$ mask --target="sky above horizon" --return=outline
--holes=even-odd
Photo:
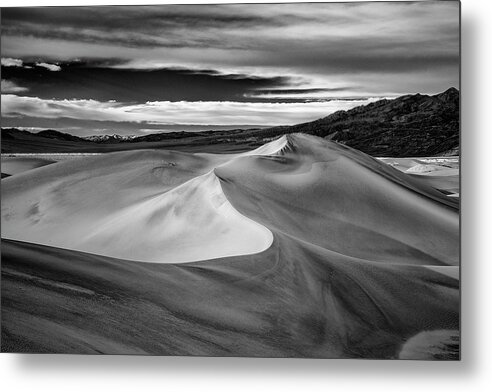
[[[459,85],[459,3],[451,1],[401,2],[193,5],[15,8],[2,8],[1,61],[2,127],[18,127],[32,130],[51,128],[82,136],[108,133],[131,134],[179,130],[202,130],[287,125],[309,121],[382,98],[414,93],[435,94]]]

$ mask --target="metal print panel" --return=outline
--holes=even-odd
[[[459,74],[460,6],[457,1],[393,2],[2,8],[1,63],[1,173],[1,218],[2,249],[1,311],[1,352],[446,360],[459,360],[460,274],[459,197]]]

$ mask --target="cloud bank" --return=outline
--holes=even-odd
[[[459,1],[426,1],[422,2],[383,2],[271,4],[183,5],[146,6],[2,8],[2,93],[9,95],[2,98],[2,110],[8,110],[8,122],[21,124],[28,117],[49,120],[62,119],[135,123],[156,121],[164,124],[256,124],[261,125],[284,124],[311,120],[328,115],[330,111],[363,102],[355,98],[392,96],[415,93],[434,94],[459,85]]]
[[[205,5],[179,5],[124,7],[100,7],[10,8],[2,11],[2,55],[25,60],[61,62],[76,59],[118,59],[128,67],[149,69],[177,66],[187,68],[210,69],[235,73],[302,76],[308,81],[304,88],[330,88],[335,84],[359,86],[362,92],[377,95],[383,92],[405,93],[412,92],[435,93],[457,84],[459,63],[459,2],[427,1],[421,2],[314,3],[309,4]]]
[[[22,117],[27,116],[54,120],[58,118],[87,119],[98,121],[109,121],[139,123],[142,129],[148,128],[147,124],[162,125],[193,125],[198,126],[206,124],[234,126],[240,126],[246,124],[253,126],[278,125],[289,125],[307,121],[325,116],[338,110],[346,110],[364,103],[372,102],[376,99],[361,100],[339,101],[299,103],[234,102],[226,101],[220,102],[157,101],[140,104],[123,104],[113,101],[102,102],[94,100],[45,100],[35,97],[29,97],[7,94],[2,97],[1,107],[2,115],[6,118]]]

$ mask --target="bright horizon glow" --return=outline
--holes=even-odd
[[[144,104],[124,104],[112,101],[101,102],[94,100],[45,100],[38,98],[7,94],[2,96],[1,109],[3,118],[26,116],[49,119],[55,119],[61,116],[82,120],[89,118],[96,121],[105,121],[128,122],[141,124],[142,133],[149,133],[149,124],[170,126],[175,125],[205,126],[209,124],[220,126],[240,126],[246,123],[253,126],[276,125],[292,125],[317,119],[328,115],[339,110],[346,110],[378,100],[381,98],[370,98],[366,100],[344,100],[300,102],[232,102],[228,101],[214,102],[189,102],[185,101],[175,102],[166,101],[148,102]]]

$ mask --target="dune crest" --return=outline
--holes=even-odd
[[[92,158],[82,158],[77,162],[62,162],[51,168],[32,175],[26,172],[22,178],[5,182],[2,207],[2,237],[130,260],[146,262],[173,263],[189,262],[262,252],[271,245],[273,238],[271,231],[255,221],[240,214],[225,197],[220,182],[214,174],[214,169],[241,156],[258,156],[278,153],[287,144],[287,137],[282,137],[247,153],[221,156],[145,151],[134,153],[120,153]],[[141,167],[137,171],[132,163]]]
[[[219,181],[212,171],[192,179],[169,191],[128,207],[100,221],[90,234],[77,240],[70,248],[83,250],[87,252],[138,261],[169,263],[178,263],[257,253],[267,249],[273,241],[273,235],[267,228],[240,214],[229,202],[223,192]]]
[[[382,262],[427,265],[457,265],[458,224],[457,203],[429,186],[360,152],[316,137],[295,134],[284,136],[247,153],[225,155],[176,153],[164,151],[142,151],[117,153],[47,166],[3,180],[2,237],[136,261],[171,263],[189,262],[257,253],[269,248],[277,234],[287,234],[296,240],[353,258]]]
[[[179,263],[256,253],[263,251],[269,247],[273,240],[272,233],[267,228],[240,214],[225,197],[218,179],[212,170],[204,174],[199,175],[165,192],[142,198],[105,214],[92,214],[91,211],[77,210],[73,199],[65,197],[63,188],[46,190],[25,214],[14,213],[16,217],[20,215],[24,218],[18,220],[12,217],[9,203],[2,204],[2,216],[5,223],[2,234],[5,238],[9,238],[129,260],[148,262],[171,263]],[[67,228],[62,225],[64,221],[72,222]],[[59,209],[57,204],[58,199],[64,207]]]
[[[288,136],[284,135],[272,141],[261,146],[254,150],[239,154],[239,156],[245,156],[266,155],[271,155],[276,154],[282,151],[288,144]]]

